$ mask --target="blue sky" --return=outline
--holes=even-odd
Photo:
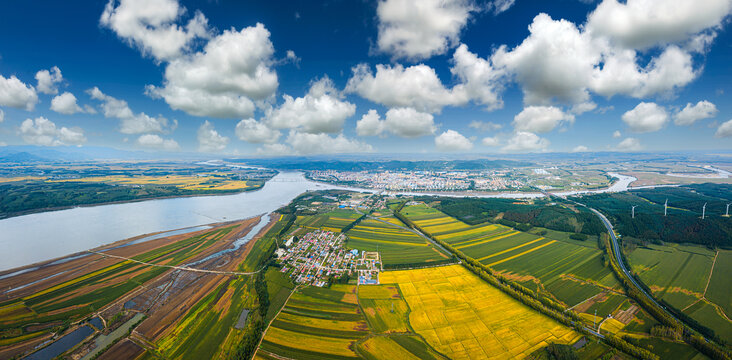
[[[732,38],[728,32],[732,0],[709,0],[547,1],[391,0],[369,1],[246,1],[125,0],[76,2],[74,6],[50,1],[0,3],[0,145],[95,145],[161,151],[194,151],[246,155],[263,155],[374,152],[396,153],[447,152],[496,153],[560,151],[732,150],[732,74]]]

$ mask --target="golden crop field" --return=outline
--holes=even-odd
[[[424,230],[432,234],[444,232],[456,232],[463,229],[469,228],[470,226],[462,222],[458,221],[454,221],[449,223],[439,225],[429,226],[423,226]]]
[[[399,285],[401,292],[411,309],[409,318],[412,328],[437,350],[455,359],[468,359],[483,358],[487,359],[524,358],[532,352],[545,346],[550,342],[570,344],[579,339],[581,335],[548,317],[535,311],[486,283],[460,265],[454,265],[426,269],[382,272],[380,280],[382,284],[394,283]]]
[[[182,189],[193,190],[242,190],[249,187],[247,181],[237,180],[230,180],[213,176],[181,175],[149,176],[138,176],[110,175],[108,176],[93,176],[73,179],[53,180],[48,180],[48,182],[75,182],[98,183],[106,183],[132,185],[172,185]]]

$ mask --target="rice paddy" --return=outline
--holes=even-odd
[[[363,251],[378,251],[385,266],[397,264],[414,264],[427,263],[449,258],[427,240],[420,236],[410,231],[391,223],[372,219],[364,219],[356,226],[347,232],[348,238],[347,245],[349,249],[357,249]]]
[[[476,358],[524,358],[534,351],[545,346],[550,342],[569,344],[579,339],[581,335],[549,318],[531,309],[481,280],[462,266],[454,265],[426,269],[386,272],[382,274],[382,284],[393,283],[398,285],[411,310],[409,317],[410,323],[415,332],[425,338],[427,342],[437,350],[451,358],[459,359]]]

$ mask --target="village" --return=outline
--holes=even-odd
[[[378,284],[379,273],[382,268],[378,252],[361,252],[357,249],[347,250],[345,246],[346,235],[336,232],[320,230],[315,230],[299,237],[294,236],[289,238],[284,244],[286,248],[280,248],[275,252],[282,267],[280,271],[289,275],[296,284],[308,284],[320,287],[327,287],[334,281],[345,281],[354,276],[358,276],[358,284]]]

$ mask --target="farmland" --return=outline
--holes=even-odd
[[[713,251],[703,247],[677,244],[661,245],[650,245],[633,249],[628,258],[633,270],[653,292],[655,297],[664,301],[712,330],[725,341],[732,342],[732,321],[729,320],[732,308],[732,294],[728,291],[732,285],[729,275],[732,251],[726,250]]]
[[[522,358],[551,342],[572,343],[581,337],[572,330],[530,309],[497,289],[490,286],[460,265],[414,270],[386,272],[382,274],[382,283],[398,284],[401,291],[411,310],[409,317],[410,323],[415,332],[423,336],[430,345],[451,358],[504,358],[509,357]]]
[[[619,291],[619,285],[609,269],[604,266],[601,252],[594,241],[580,242],[568,239],[565,232],[547,230],[544,235],[518,231],[503,225],[486,223],[475,225],[468,225],[423,204],[405,207],[401,212],[427,233],[447,243],[471,257],[532,289],[540,288],[547,291],[570,307],[578,304],[604,291]]]
[[[383,262],[386,267],[397,264],[412,264],[429,263],[449,258],[425,239],[393,223],[396,218],[391,217],[381,221],[374,219],[365,219],[352,229],[347,232],[348,238],[348,249],[358,249],[364,251],[379,251]]]

